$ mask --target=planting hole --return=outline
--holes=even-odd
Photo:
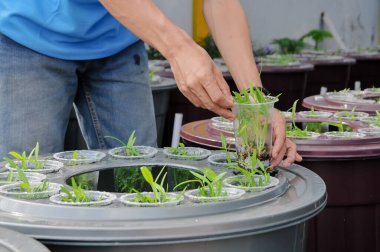
[[[113,175],[113,178],[103,177],[102,172],[94,171],[96,172],[85,173],[74,176],[76,183],[86,190],[96,190],[121,193],[130,193],[134,189],[141,192],[145,191],[150,193],[151,189],[150,186],[144,179],[140,170],[140,166],[136,166],[115,168],[105,170],[109,175],[110,171]],[[187,189],[196,189],[200,185],[197,183],[190,183],[180,186],[173,190],[174,187],[182,182],[193,179],[195,178],[190,172],[190,170],[183,167],[171,166],[166,166],[163,171],[163,174],[167,173],[164,183],[164,188],[168,187],[169,192],[176,191],[182,191],[187,185]],[[164,166],[162,165],[155,165],[153,166],[146,166],[151,170],[154,180]],[[71,176],[66,182],[66,183],[70,185]],[[97,183],[101,180],[106,180],[105,183]],[[101,185],[106,184],[106,187]]]

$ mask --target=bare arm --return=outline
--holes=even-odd
[[[239,0],[204,0],[203,10],[206,21],[213,37],[232,75],[237,86],[240,90],[248,88],[252,84],[255,86],[262,86],[258,70],[254,59],[247,19]]]
[[[206,21],[214,39],[220,51],[239,90],[247,89],[250,85],[257,86],[262,86],[259,73],[254,58],[247,19],[239,0],[204,0],[203,5],[203,10]],[[296,145],[286,138],[285,133],[285,121],[280,112],[275,110],[273,117],[273,131],[274,139],[271,165],[273,167],[279,164],[285,155],[287,156],[283,163],[284,167],[288,167],[293,162],[302,160],[301,156],[296,151]]]
[[[167,58],[171,66],[179,89],[195,106],[205,108],[227,118],[233,118],[233,114],[229,109],[233,104],[229,88],[222,76],[220,72],[206,52],[199,46],[182,30],[171,22],[159,9],[151,0],[100,0],[107,10],[120,22],[131,31],[143,40],[157,49]]]

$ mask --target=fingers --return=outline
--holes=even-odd
[[[271,169],[280,164],[280,163],[285,155],[286,157],[285,161],[284,159],[281,165],[285,168],[288,168],[292,163],[296,162],[300,162],[302,161],[302,157],[297,153],[297,149],[296,144],[295,144],[287,138],[284,144],[281,149],[277,158],[272,158],[271,163]]]
[[[193,76],[190,78],[185,78],[184,74],[179,73],[176,79],[180,90],[190,101],[192,103],[197,107],[207,109],[225,118],[229,119],[233,119],[233,113],[229,110],[233,104],[231,95],[229,92],[229,88],[223,79],[224,83],[220,83],[222,80],[220,80],[206,71],[200,71],[198,76]],[[223,87],[222,89],[219,87]]]
[[[276,159],[282,159],[283,157],[280,152],[282,149],[285,143],[286,136],[285,135],[285,121],[283,117],[279,111],[275,109],[273,113],[273,124],[272,122],[273,127],[273,131],[274,139],[272,153],[272,158]]]
[[[281,148],[277,156],[278,157],[272,157],[271,162],[270,170],[271,169],[272,169],[281,163],[282,160],[286,153],[286,145],[284,144]]]
[[[193,96],[197,98],[201,101],[202,105],[201,106],[215,113],[228,119],[234,116],[233,115],[232,113],[229,109],[225,102],[226,101],[222,102],[224,100],[224,96],[220,90],[220,89],[216,88],[216,83],[214,82],[211,84],[206,84],[205,86],[199,85],[195,85],[190,88],[190,90],[192,94],[189,96]],[[219,103],[223,103],[222,107]],[[212,87],[209,86],[211,85]]]
[[[302,162],[302,157],[297,153],[297,149],[295,144],[291,141],[288,139],[287,138],[285,146],[286,145],[287,152],[286,154],[287,158],[283,161],[283,166],[286,168],[290,166],[290,165],[296,161],[300,162],[301,160]]]

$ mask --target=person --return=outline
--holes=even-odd
[[[19,151],[32,149],[36,142],[40,143],[41,152],[50,153],[62,150],[70,112],[73,102],[83,134],[89,149],[110,148],[117,144],[111,139],[104,137],[108,135],[126,140],[134,129],[137,137],[136,144],[155,145],[156,137],[152,96],[148,80],[147,56],[143,41],[160,51],[170,63],[179,89],[195,106],[210,110],[230,120],[233,116],[230,109],[234,104],[230,91],[219,70],[205,51],[199,46],[181,29],[170,21],[151,0],[93,0],[49,1],[31,0],[26,3],[22,1],[0,1],[0,112],[2,116],[0,123],[0,155],[4,156],[11,150]],[[262,86],[253,55],[247,21],[239,0],[222,1],[218,0],[205,0],[203,4],[204,15],[213,37],[239,89],[246,89],[252,82],[257,86]],[[272,154],[272,165],[278,165],[286,157],[282,164],[286,167],[301,159],[294,143],[285,138],[285,121],[277,110],[274,114],[274,142]]]

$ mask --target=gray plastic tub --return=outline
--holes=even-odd
[[[37,252],[48,252],[49,250],[43,245],[39,242],[25,235],[8,229],[2,228],[0,228],[0,251],[3,252],[32,252],[30,251]]]
[[[327,198],[325,184],[319,176],[304,167],[294,165],[287,169],[279,168],[277,176],[280,182],[277,186],[258,193],[247,193],[237,200],[200,204],[186,200],[178,206],[155,208],[126,207],[121,201],[114,201],[111,205],[99,207],[76,207],[53,205],[46,199],[31,201],[14,199],[0,196],[0,225],[8,227],[38,239],[55,251],[207,251],[300,251],[305,251],[306,221],[319,213],[325,205]],[[63,184],[71,176],[87,172],[121,167],[158,166],[166,165],[178,169],[198,169],[209,165],[207,160],[196,161],[167,159],[160,149],[155,157],[141,160],[118,160],[107,157],[98,163],[73,167],[64,167],[61,173],[47,176],[49,181]],[[227,171],[231,177],[233,171],[220,167],[212,167],[216,172]],[[115,193],[119,198],[122,193]]]

